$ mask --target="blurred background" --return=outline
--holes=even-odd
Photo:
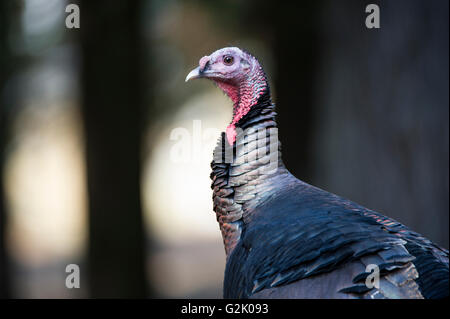
[[[365,28],[365,7],[372,1],[299,1],[281,5],[280,1],[198,0],[75,1],[65,0],[2,0],[0,6],[0,297],[26,298],[143,297],[174,298],[221,298],[225,257],[221,236],[212,208],[209,174],[214,143],[231,118],[231,102],[209,81],[184,82],[185,75],[198,64],[199,58],[224,46],[240,46],[256,55],[268,73],[279,116],[278,120],[285,164],[298,178],[393,217],[447,249],[449,245],[449,9],[447,0],[414,0],[376,1],[380,8],[380,29]],[[80,5],[80,28],[67,29],[65,25],[68,3]],[[66,289],[67,264],[80,265],[80,289]]]

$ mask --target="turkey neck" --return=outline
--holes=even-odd
[[[240,239],[242,232],[252,219],[254,208],[262,204],[274,195],[275,184],[277,180],[291,177],[281,160],[281,145],[278,139],[278,131],[275,119],[276,114],[268,89],[259,97],[256,104],[235,123],[236,133],[235,141],[232,146],[223,132],[214,152],[214,158],[211,164],[212,170],[211,174],[213,194],[213,206],[222,234],[226,253],[228,257]]]

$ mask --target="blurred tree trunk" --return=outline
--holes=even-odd
[[[7,1],[1,1],[0,6],[0,298],[6,298],[10,297],[9,290],[8,260],[5,242],[6,236],[5,232],[6,230],[7,221],[5,197],[4,180],[3,172],[5,160],[6,137],[7,133],[7,109],[5,93],[5,86],[10,73],[11,59],[8,43],[9,20],[8,9],[10,9],[10,3]]]
[[[317,23],[320,4],[316,1],[305,1],[289,2],[282,5],[273,1],[254,1],[244,2],[241,22],[242,28],[249,30],[251,35],[259,37],[265,42],[269,43],[274,54],[274,74],[269,74],[269,80],[273,81],[273,85],[277,110],[277,121],[279,128],[279,137],[282,145],[289,145],[282,149],[284,162],[290,171],[297,177],[310,182],[315,162],[311,155],[313,148],[313,127],[315,119],[314,98],[315,78],[317,65],[320,61],[321,54],[318,28]]]
[[[319,21],[321,27],[322,57],[316,78],[316,109],[321,118],[314,127],[317,163],[313,172],[316,185],[386,214],[443,246],[448,248],[449,202],[449,58],[449,1],[398,0],[394,1],[381,0],[377,2],[380,8],[380,29],[367,29],[364,22],[367,15],[365,11],[366,3],[356,0],[341,2],[329,0],[324,3]]]
[[[92,297],[146,297],[145,242],[140,197],[140,152],[144,97],[143,78],[144,80],[143,48],[140,24],[141,1],[86,1],[80,3],[81,18],[82,68],[82,107],[85,129],[89,202],[89,284]]]
[[[317,22],[319,5],[317,1],[305,1],[291,2],[287,5],[281,6],[273,1],[275,16],[274,26],[275,34],[273,44],[273,48],[275,55],[275,64],[277,72],[274,81],[277,97],[276,101],[278,113],[277,121],[280,128],[279,134],[281,143],[290,147],[283,147],[283,160],[286,166],[295,176],[305,181],[311,182],[314,159],[311,155],[313,148],[313,128],[315,119],[314,94],[316,69],[320,59],[321,50],[319,46]],[[291,31],[295,29],[295,38]]]

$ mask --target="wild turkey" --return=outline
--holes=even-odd
[[[440,247],[396,221],[350,201],[310,185],[294,177],[283,164],[277,134],[276,114],[272,103],[266,75],[256,58],[247,52],[235,47],[227,47],[201,58],[198,67],[190,72],[185,79],[209,78],[230,97],[234,105],[232,121],[220,138],[214,153],[211,176],[213,193],[213,205],[222,234],[227,257],[223,292],[225,298],[442,298],[448,296],[449,284],[448,251]]]

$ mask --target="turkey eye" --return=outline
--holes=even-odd
[[[234,58],[231,56],[228,55],[223,57],[223,61],[225,65],[232,65],[234,61]]]

